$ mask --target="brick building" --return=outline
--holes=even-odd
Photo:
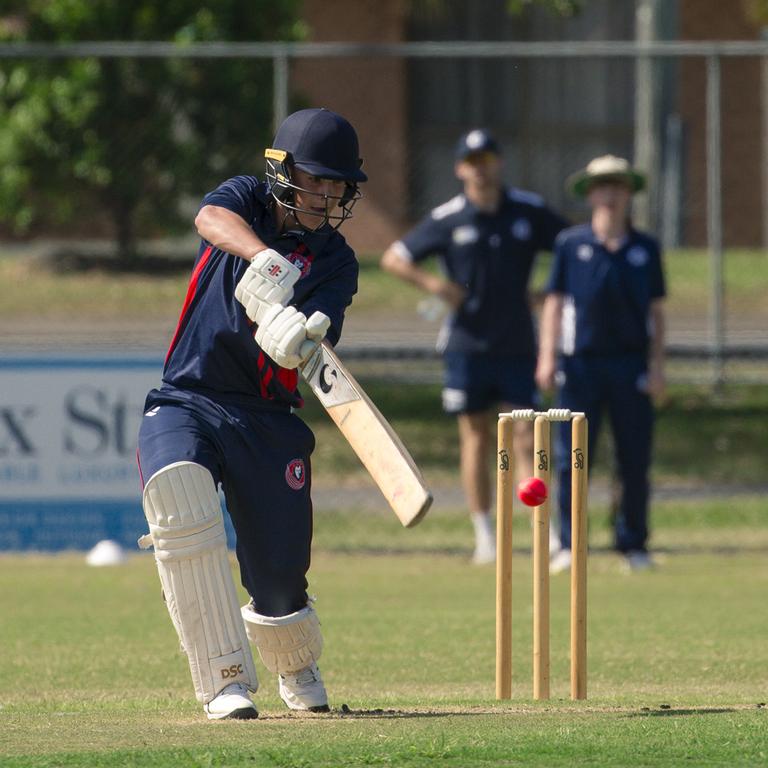
[[[593,156],[608,151],[632,157],[634,145],[634,103],[635,63],[630,59],[547,60],[409,59],[361,56],[356,58],[298,59],[291,64],[292,106],[325,105],[347,115],[358,128],[369,181],[356,217],[348,226],[348,237],[360,252],[377,253],[423,213],[459,188],[452,174],[452,149],[457,135],[480,123],[493,129],[504,143],[508,181],[540,192],[575,219],[585,214],[563,191],[562,179]],[[323,0],[305,0],[303,15],[311,41],[385,43],[425,40],[521,41],[634,40],[635,0],[587,0],[581,13],[570,20],[555,17],[540,8],[510,18],[504,0],[424,2],[416,0]],[[758,57],[722,59],[723,226],[726,246],[768,247],[763,219],[768,181],[763,94],[768,78]],[[683,246],[702,246],[706,240],[705,59],[697,57],[679,60],[664,58],[657,66],[660,111],[656,131],[664,175],[675,195],[675,229]],[[657,38],[665,40],[760,40],[761,28],[748,14],[748,0],[666,0],[658,4]],[[679,144],[669,143],[667,128],[673,117],[682,128]]]

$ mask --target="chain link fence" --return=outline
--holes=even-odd
[[[358,127],[369,183],[347,235],[365,263],[372,264],[384,248],[433,207],[460,190],[453,174],[453,146],[460,133],[483,124],[503,142],[507,182],[538,193],[576,222],[588,215],[564,190],[564,179],[595,156],[609,152],[630,157],[650,172],[650,193],[636,202],[637,223],[660,236],[668,253],[670,378],[674,381],[764,383],[768,378],[768,89],[768,43],[462,43],[446,42],[391,44],[215,44],[120,43],[0,46],[0,260],[50,256],[79,270],[85,263],[107,265],[120,252],[157,271],[164,262],[184,273],[195,252],[191,221],[201,196],[222,179],[238,173],[262,174],[261,148],[268,145],[275,126],[293,109],[320,103],[343,113]],[[365,280],[340,349],[357,375],[382,387],[439,387],[440,364],[433,347],[440,321],[400,298],[394,321],[386,298],[369,299]],[[182,300],[182,293],[159,318],[90,323],[86,313],[54,327],[30,314],[4,318],[0,355],[99,348],[163,352]],[[358,470],[318,485],[318,505],[357,541],[370,526],[351,525],[343,510],[384,512],[384,503]],[[448,427],[442,435],[445,470],[435,474],[441,506],[461,511],[455,444],[446,446]],[[439,545],[450,548],[465,540],[459,522]]]

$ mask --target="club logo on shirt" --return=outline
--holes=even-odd
[[[581,244],[578,248],[576,254],[578,259],[585,262],[589,261],[593,255],[593,247],[588,244]]]
[[[648,263],[649,257],[648,251],[643,246],[634,246],[629,249],[626,255],[627,260],[632,266],[641,267]]]
[[[294,490],[299,490],[304,487],[306,479],[305,465],[302,459],[298,458],[289,462],[286,468],[285,477],[287,484]]]
[[[312,260],[306,253],[300,253],[296,251],[287,258],[295,265],[295,266],[301,270],[301,278],[305,277],[310,272]]]
[[[464,225],[454,229],[452,233],[452,240],[455,245],[467,245],[476,242],[479,237],[479,232],[474,226],[468,225]]]
[[[529,220],[525,218],[520,218],[513,222],[511,229],[511,233],[517,240],[526,241],[531,238],[532,230],[531,225]]]

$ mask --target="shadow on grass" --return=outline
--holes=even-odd
[[[508,714],[503,711],[494,712],[487,710],[453,710],[447,711],[386,709],[382,708],[364,709],[353,709],[342,703],[342,706],[325,713],[287,712],[277,715],[270,714],[263,718],[260,713],[260,719],[266,720],[302,718],[313,719],[331,719],[336,720],[353,719],[381,719],[385,720],[404,719],[430,719],[447,718],[461,716],[486,716],[490,714]]]
[[[658,709],[643,708],[639,711],[625,714],[624,717],[630,718],[645,717],[689,716],[694,715],[709,715],[735,713],[737,710],[733,708],[700,708],[682,709],[663,706]]]

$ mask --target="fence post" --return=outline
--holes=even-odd
[[[719,55],[713,53],[706,58],[706,99],[707,195],[707,236],[710,258],[712,282],[711,287],[710,333],[713,389],[719,390],[724,382],[723,263],[722,223],[721,160],[721,64]]]
[[[289,60],[288,55],[283,52],[281,53],[276,53],[273,58],[273,133],[276,133],[279,127],[288,115]]]

